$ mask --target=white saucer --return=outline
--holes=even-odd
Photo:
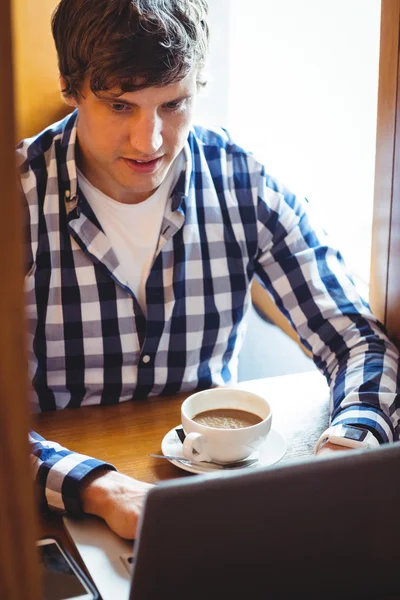
[[[241,467],[234,470],[251,469],[258,468],[272,465],[282,459],[287,449],[286,441],[283,435],[277,431],[272,429],[269,434],[265,442],[247,458],[259,458],[258,462],[253,465]],[[163,455],[183,456],[182,449],[182,444],[175,430],[182,425],[177,425],[166,434],[163,439],[161,445]],[[175,460],[170,460],[170,462],[179,468],[189,472],[199,474],[219,471],[222,469],[204,463],[196,465],[191,465],[182,463]]]

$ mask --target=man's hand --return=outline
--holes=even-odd
[[[321,455],[330,453],[338,451],[346,451],[351,450],[351,448],[334,444],[329,442],[326,442],[320,449],[317,454],[317,456],[321,456]]]
[[[108,470],[95,473],[93,477],[84,482],[81,491],[81,499],[84,512],[103,518],[112,530],[122,537],[128,539],[135,539],[138,520],[147,492],[151,489],[152,485],[131,478],[118,472]]]

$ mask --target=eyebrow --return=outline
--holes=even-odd
[[[137,104],[118,96],[101,96],[97,95],[97,97],[100,101],[109,103],[110,102],[125,104],[131,106],[137,106]],[[161,105],[166,104],[178,102],[191,98],[193,95],[192,93],[188,93],[181,96],[162,102]]]

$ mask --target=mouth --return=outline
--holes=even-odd
[[[159,166],[161,162],[163,157],[161,156],[150,160],[141,160],[126,158],[122,157],[122,159],[130,168],[132,170],[137,173],[152,173],[156,171]]]

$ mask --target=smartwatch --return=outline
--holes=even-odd
[[[349,448],[357,449],[378,447],[380,445],[376,437],[368,430],[359,426],[344,424],[338,424],[330,427],[321,435],[314,448],[314,453],[317,454],[321,447],[328,442],[337,445]]]

